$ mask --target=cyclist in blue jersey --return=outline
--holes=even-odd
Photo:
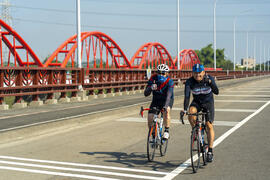
[[[200,64],[195,64],[193,67],[193,76],[186,81],[185,85],[184,112],[185,114],[188,110],[190,114],[191,113],[195,113],[201,111],[209,113],[206,117],[206,121],[207,137],[209,145],[209,147],[207,155],[207,161],[212,163],[213,159],[213,147],[214,137],[215,135],[213,126],[214,116],[214,102],[213,93],[217,95],[219,94],[219,90],[217,86],[213,77],[209,75],[206,75],[204,70],[204,66]],[[193,127],[195,126],[196,116],[189,116],[188,118],[191,125]],[[193,95],[193,100],[189,106],[190,99],[190,93],[194,94]],[[189,107],[189,111],[188,108]]]
[[[154,113],[152,110],[155,107],[160,110],[163,109],[165,110],[164,117],[164,123],[165,127],[164,134],[164,139],[168,139],[169,138],[169,134],[170,120],[171,119],[170,112],[173,105],[174,99],[174,84],[173,80],[169,77],[169,69],[168,65],[164,64],[160,64],[157,68],[157,74],[152,75],[147,84],[147,86],[144,92],[144,96],[149,96],[152,91],[153,96],[151,106],[150,104],[150,109],[151,109],[148,114],[148,127],[150,127],[153,121]]]

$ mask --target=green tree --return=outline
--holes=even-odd
[[[214,65],[214,51],[212,47],[212,44],[210,44],[204,47],[200,50],[195,50],[196,54],[197,52],[198,57],[203,65],[206,67],[211,67],[211,69]],[[233,64],[230,60],[225,58],[225,53],[224,55],[225,49],[217,49],[216,54],[216,62],[217,68],[222,68],[225,70],[232,70],[233,68]]]

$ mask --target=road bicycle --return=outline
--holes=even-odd
[[[168,145],[168,139],[164,139],[163,136],[165,128],[163,122],[163,117],[164,109],[160,110],[154,107],[152,110],[153,114],[154,112],[153,122],[149,129],[148,135],[147,138],[147,157],[149,162],[153,161],[155,156],[155,150],[159,148],[161,156],[164,156],[166,153]],[[144,111],[148,111],[151,109],[141,107],[140,114],[143,118],[143,113]],[[160,117],[159,118],[159,113],[161,113]]]
[[[195,114],[187,113],[185,114],[187,115],[196,116],[196,122],[194,127],[192,128],[191,135],[190,153],[191,157],[191,165],[194,173],[196,173],[198,169],[200,166],[200,155],[202,155],[203,164],[204,166],[207,165],[207,161],[206,158],[208,150],[208,145],[206,140],[207,138],[206,132],[206,128],[205,121],[207,113],[203,112],[198,112],[200,113],[193,113]],[[183,124],[184,123],[183,119],[184,115],[184,112],[181,112],[180,117],[180,118]]]

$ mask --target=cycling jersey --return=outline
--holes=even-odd
[[[213,93],[216,94],[220,93],[219,92],[219,90],[217,86],[213,77],[209,75],[205,75],[202,81],[198,82],[192,77],[187,80],[185,84],[185,93],[184,106],[184,110],[188,110],[187,109],[189,105],[190,98],[190,94],[192,91],[193,97],[193,101],[194,101],[199,104],[205,104],[214,102]],[[209,80],[211,80],[211,83],[209,83]]]
[[[153,97],[152,101],[155,102],[165,102],[164,105],[164,107],[172,106],[172,103],[174,99],[174,93],[173,91],[174,87],[174,83],[172,79],[169,78],[171,77],[165,77],[161,75],[155,74],[154,76],[153,74],[147,83],[147,86],[144,93],[145,96],[149,96],[153,91]],[[157,84],[157,90],[154,90],[152,91],[151,87],[153,84]]]

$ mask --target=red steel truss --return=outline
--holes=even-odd
[[[188,70],[192,69],[193,65],[199,63],[200,63],[200,61],[195,51],[191,49],[185,49],[180,52],[180,70]],[[174,63],[177,68],[178,58],[177,56],[174,60]]]
[[[40,61],[39,59],[33,51],[23,39],[19,35],[19,34],[3,21],[0,18],[0,51],[1,49],[0,59],[1,67],[8,66],[23,66],[21,67],[33,65],[41,67],[43,67],[43,65]],[[4,57],[4,52],[5,54],[8,57]]]
[[[107,35],[101,32],[81,32],[82,52],[82,62],[84,67],[91,68],[132,68],[127,58],[119,46]],[[67,40],[61,45],[57,49],[47,60],[44,65],[46,67],[50,66],[71,67],[75,67],[75,60],[77,45],[76,38],[77,40],[77,35],[74,35]]]
[[[177,57],[173,60],[166,48],[161,44],[157,42],[150,42],[143,45],[139,48],[130,61],[127,58],[117,43],[107,35],[101,32],[93,31],[95,32],[81,32],[81,39],[82,47],[81,51],[82,61],[82,66],[88,69],[93,68],[106,69],[110,68],[138,69],[145,69],[149,68],[155,69],[160,64],[167,64],[172,69],[176,69],[177,65]],[[63,68],[68,67],[77,67],[76,61],[77,51],[77,35],[72,36],[57,48],[44,64],[41,63],[39,59],[33,51],[21,37],[8,25],[0,19],[0,59],[1,67],[17,66],[26,67],[32,66],[45,67],[59,67]],[[180,52],[180,70],[188,70],[192,68],[193,64],[201,62],[195,52],[190,49],[185,49]]]
[[[169,53],[165,47],[161,44],[156,42],[155,43],[151,43],[151,42],[143,45],[139,48],[132,58],[130,62],[132,66],[132,68],[145,69],[146,69],[149,67],[155,69],[156,69],[157,65],[160,64],[168,64],[171,69],[175,69],[175,66],[173,61]]]

